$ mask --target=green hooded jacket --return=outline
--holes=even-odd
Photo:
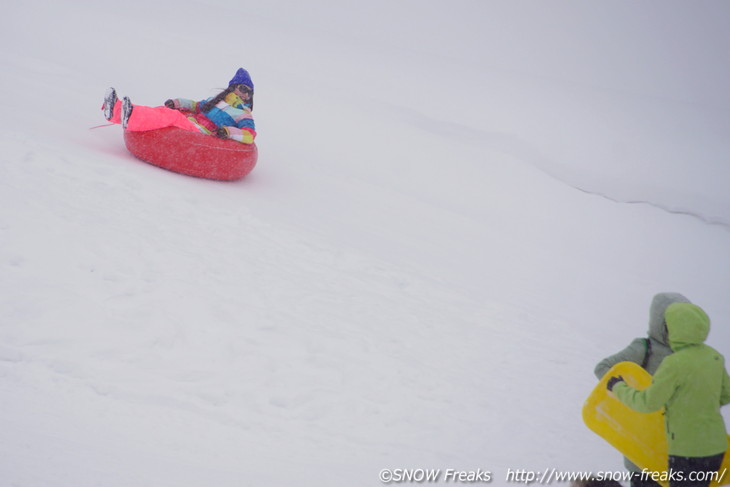
[[[670,455],[688,457],[707,457],[725,452],[728,448],[728,440],[724,422],[719,410],[721,405],[730,403],[730,377],[726,371],[723,355],[703,343],[709,334],[710,320],[700,307],[687,303],[674,303],[668,307],[665,314],[670,346],[675,352],[665,358],[653,376],[652,384],[641,392],[620,381],[613,388],[614,394],[624,403],[635,410],[648,413],[665,408],[666,431]]]

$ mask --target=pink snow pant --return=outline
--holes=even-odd
[[[133,105],[133,109],[127,124],[127,130],[134,131],[144,131],[158,129],[168,127],[177,127],[186,130],[197,132],[202,132],[201,128],[196,124],[189,120],[186,115],[179,111],[162,106],[158,107],[150,107],[138,105]],[[112,117],[110,121],[117,124],[121,124],[122,102],[118,99],[114,108]]]

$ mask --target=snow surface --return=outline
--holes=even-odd
[[[705,308],[714,321],[709,343],[730,356],[730,179],[729,2],[711,1],[458,0],[280,1],[259,2],[34,0],[4,3],[0,17],[1,111],[0,133],[0,486],[377,486],[381,468],[451,468],[493,471],[493,485],[507,485],[507,469],[622,470],[620,455],[583,425],[579,411],[594,383],[593,365],[645,333],[650,300],[657,291],[680,291]],[[256,85],[259,166],[241,182],[225,183],[187,178],[138,161],[125,150],[120,127],[105,127],[99,106],[108,85],[140,104],[157,105],[170,97],[205,98],[224,86],[240,65],[249,69]]]

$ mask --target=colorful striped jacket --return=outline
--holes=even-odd
[[[228,138],[244,143],[252,144],[256,136],[255,126],[250,107],[244,103],[235,93],[230,93],[215,106],[206,112],[201,112],[200,106],[211,98],[199,102],[181,98],[172,100],[176,109],[190,113],[189,119],[201,128],[202,132],[210,134],[215,132],[219,128],[225,128]]]

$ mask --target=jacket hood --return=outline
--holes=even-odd
[[[648,335],[655,340],[665,345],[669,346],[669,341],[665,325],[665,313],[668,307],[674,303],[691,303],[688,299],[681,294],[677,293],[665,292],[656,294],[653,299],[651,304],[650,311]]]
[[[669,343],[671,348],[675,351],[694,345],[702,344],[707,339],[710,329],[710,320],[707,314],[697,305],[686,303],[674,303],[667,308],[665,313],[669,337]]]

